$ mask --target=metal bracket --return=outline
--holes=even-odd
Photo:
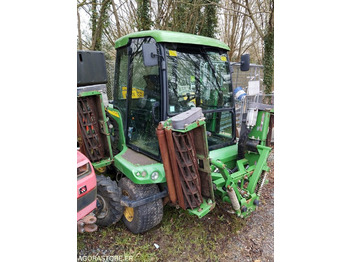
[[[256,102],[249,102],[248,104],[248,108],[252,108],[264,111],[269,111],[273,109],[274,109],[274,105],[265,104]]]
[[[105,135],[108,136],[111,134],[107,131],[108,129],[108,127],[106,131],[106,125],[107,121],[101,120],[97,121],[99,122],[100,128],[100,132]]]

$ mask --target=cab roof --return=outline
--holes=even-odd
[[[230,50],[230,48],[224,43],[216,39],[202,36],[185,33],[168,31],[162,30],[149,30],[145,31],[135,32],[124,36],[118,39],[115,43],[115,48],[123,47],[128,44],[129,40],[133,38],[150,37],[154,38],[156,42],[177,43],[199,45],[214,47],[220,48],[226,50]]]

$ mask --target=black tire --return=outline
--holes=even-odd
[[[157,225],[161,222],[163,215],[163,207],[162,199],[157,200],[138,207],[133,208],[133,216],[130,222],[123,214],[123,221],[128,229],[135,234],[142,233],[149,230]],[[118,185],[121,189],[123,195],[128,195],[130,199],[135,200],[139,199],[159,193],[159,189],[156,184],[140,185],[134,183],[128,178],[125,177],[120,180]]]
[[[114,224],[120,220],[123,214],[123,208],[120,203],[121,195],[121,189],[117,185],[116,181],[111,181],[110,177],[106,177],[102,175],[96,175],[97,183],[97,207],[95,212],[97,219],[96,224],[100,226],[108,226]]]

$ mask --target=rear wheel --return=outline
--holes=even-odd
[[[108,226],[114,224],[120,220],[123,214],[123,208],[120,203],[121,195],[121,189],[117,185],[117,183],[109,178],[102,175],[96,175],[97,183],[97,202],[96,217],[97,219],[96,224],[100,226]]]
[[[163,215],[163,209],[162,198],[157,200],[138,207],[133,208],[129,207],[125,207],[124,210],[123,221],[129,230],[135,234],[144,232],[154,227],[160,223],[162,219]],[[119,185],[121,189],[124,196],[128,196],[132,200],[136,200],[140,199],[159,193],[159,189],[156,184],[140,185],[134,183],[128,178],[125,177],[120,180]]]

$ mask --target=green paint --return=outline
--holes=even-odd
[[[84,97],[96,95],[100,96],[101,101],[102,99],[102,94],[98,91],[89,91],[87,92],[83,92],[78,95],[78,97]]]
[[[123,124],[121,115],[120,111],[111,107],[106,108],[107,111],[110,115],[112,119],[113,119],[117,122],[119,131],[119,138],[117,148],[120,152],[121,151],[125,148],[126,148],[126,140],[125,138]]]
[[[128,150],[126,144],[126,140],[124,135],[123,126],[122,116],[119,110],[109,107],[108,107],[107,111],[111,116],[117,123],[119,127],[119,139],[117,147],[120,152],[114,156],[114,166],[127,177],[136,184],[149,184],[162,183],[166,182],[165,173],[164,168],[162,163],[157,163],[149,165],[145,165],[141,166],[140,165],[136,165],[130,162],[123,158],[124,153]],[[151,179],[151,175],[154,171],[159,173],[158,179],[154,180]],[[146,175],[142,176],[142,171],[146,171]]]
[[[237,144],[214,150],[209,152],[209,158],[215,160],[221,159],[220,160],[220,161],[226,164],[228,168],[232,169],[235,165],[235,160],[237,159],[238,149],[238,144]]]
[[[261,145],[266,145],[266,141],[268,133],[269,122],[270,118],[270,112],[264,111],[259,111],[258,114],[256,124],[252,129],[249,135],[249,138],[261,141]]]
[[[164,168],[162,163],[158,163],[147,165],[136,165],[130,162],[123,158],[123,154],[126,152],[127,148],[126,146],[121,152],[114,157],[114,164],[116,168],[132,181],[136,184],[154,184],[167,182],[166,181]],[[154,171],[159,173],[158,179],[154,180],[151,179],[151,175]],[[141,173],[145,171],[147,175],[143,177]]]
[[[204,217],[207,214],[215,207],[215,202],[213,202],[210,200],[206,201],[208,200],[203,199],[203,203],[198,207],[192,210],[190,209],[188,209],[188,212],[193,215],[197,215],[200,218]]]
[[[110,165],[110,163],[111,165],[113,161],[109,159],[105,159],[101,160],[102,161],[92,163],[92,164],[95,169],[98,168],[99,168]]]
[[[115,43],[115,48],[119,48],[128,44],[130,39],[134,38],[151,37],[155,39],[159,43],[174,43],[189,44],[207,46],[220,48],[226,50],[230,50],[230,48],[224,43],[216,39],[207,37],[201,36],[185,33],[168,31],[160,30],[148,30],[146,31],[135,32],[122,37],[118,39]]]
[[[258,145],[257,147],[260,156],[255,169],[250,179],[248,189],[249,192],[253,192],[254,191],[257,184],[259,178],[263,170],[263,167],[268,164],[266,164],[269,153],[271,149],[270,147],[262,146],[263,145]]]

